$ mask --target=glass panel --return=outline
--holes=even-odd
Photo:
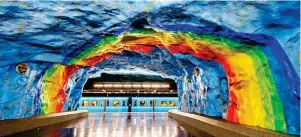
[[[113,104],[114,107],[118,107],[119,105],[119,101],[115,100],[114,99]]]
[[[162,107],[166,107],[167,105],[167,101],[161,101],[161,105]]]
[[[107,100],[103,100],[102,99],[101,104],[102,107],[109,106],[109,101]],[[106,105],[105,103],[106,101]]]
[[[105,101],[103,99],[101,102],[101,106],[104,107],[105,103]]]
[[[140,106],[146,106],[146,101],[140,101]]]
[[[106,106],[109,106],[109,100],[106,101]]]
[[[155,99],[154,104],[154,106],[157,106],[157,101]]]
[[[88,101],[82,101],[82,106],[86,107],[90,105],[89,104]]]
[[[92,101],[91,102],[91,106],[95,107],[98,106],[97,102],[98,101],[94,100]]]
[[[150,101],[150,105],[152,108],[153,104],[153,101]]]
[[[134,106],[137,106],[137,101],[134,101]]]
[[[170,106],[174,107],[176,105],[175,101],[170,101]]]

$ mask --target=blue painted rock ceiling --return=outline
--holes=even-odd
[[[180,102],[180,110],[200,113],[211,116],[220,117],[233,122],[266,128],[292,134],[300,134],[300,48],[300,1],[241,1],[237,2],[215,1],[153,1],[0,1],[0,75],[0,89],[2,93],[0,97],[0,119],[17,119],[42,114],[59,112],[77,109],[83,87],[88,78],[100,77],[102,73],[130,74],[154,75],[172,79],[177,83]],[[196,68],[199,74],[193,73]]]

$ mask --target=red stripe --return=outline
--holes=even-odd
[[[62,84],[60,89],[59,90],[58,94],[56,96],[57,100],[58,99],[62,101],[58,103],[56,108],[56,112],[62,112],[63,107],[65,103],[67,94],[66,94],[65,90],[66,92],[67,85],[71,76],[81,67],[74,65],[68,65],[70,66],[66,66],[64,70],[62,80],[63,78],[63,83],[60,84]]]
[[[196,51],[187,45],[183,43],[181,44],[171,44],[167,46],[167,49],[173,54],[177,53],[190,54],[202,60],[215,61],[219,63],[224,69],[226,73],[228,81],[229,99],[229,105],[227,113],[227,120],[235,122],[239,122],[238,116],[236,112],[237,108],[237,99],[233,91],[235,88],[235,84],[232,84],[236,81],[235,77],[235,73],[232,70],[230,64],[226,58],[220,54],[214,52],[214,51],[203,45],[200,45],[201,48]],[[156,44],[144,45],[146,44],[128,45],[129,49],[128,50],[139,52],[150,52],[155,46],[156,45],[161,49],[166,49],[165,45],[154,43]],[[110,57],[114,54],[115,54],[124,50],[125,49],[115,49],[117,50],[113,53],[105,53],[101,55],[90,58],[86,60],[85,61],[87,65],[91,66],[95,66],[102,61]]]

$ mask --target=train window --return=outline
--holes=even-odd
[[[107,100],[103,100],[102,99],[101,104],[102,107],[109,106],[109,101]]]
[[[176,105],[175,101],[170,101],[170,106],[174,107]]]
[[[161,105],[162,107],[166,107],[167,105],[167,101],[161,101]]]
[[[157,106],[157,101],[155,99],[154,101],[150,101],[150,106],[152,107],[153,106]]]
[[[126,101],[124,99],[123,102],[122,106],[124,107],[126,103]]]
[[[98,106],[98,104],[96,100],[91,101],[91,104],[90,105],[94,107]]]
[[[146,106],[146,101],[140,101],[140,106]]]
[[[137,101],[134,101],[134,106],[137,106]]]
[[[86,107],[90,105],[89,104],[88,101],[82,101],[82,106]]]
[[[101,106],[104,107],[105,103],[105,101],[103,99],[101,102]]]
[[[113,103],[114,108],[115,107],[119,107],[119,101],[118,100],[114,100]]]

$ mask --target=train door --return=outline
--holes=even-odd
[[[133,101],[132,113],[133,112],[137,112],[139,107],[138,108],[137,103],[138,99],[136,97]]]
[[[126,106],[127,100],[123,99],[122,102],[122,107],[121,112],[128,112],[128,110],[126,108],[127,104]]]
[[[157,100],[150,100],[150,104],[152,108],[152,112],[156,112]]]
[[[107,100],[103,100],[101,101],[101,105],[103,108],[103,112],[106,112],[107,107],[109,103],[109,101]]]
[[[128,112],[132,112],[132,97],[129,97],[128,102]]]

